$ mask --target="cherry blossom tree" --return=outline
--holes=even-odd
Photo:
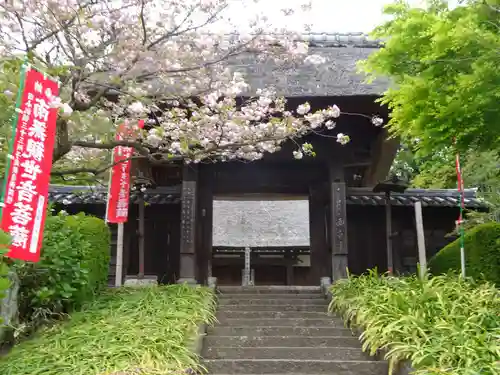
[[[281,143],[291,139],[298,144],[293,156],[299,158],[312,153],[312,146],[299,144],[300,137],[322,126],[333,129],[341,111],[336,105],[313,113],[308,102],[293,110],[287,109],[285,98],[278,95],[272,87],[262,87],[252,93],[244,75],[229,68],[227,61],[241,54],[251,54],[257,63],[270,59],[281,65],[325,63],[323,56],[309,55],[307,43],[301,42],[296,33],[274,28],[263,14],[256,14],[245,27],[236,24],[226,15],[232,0],[8,0],[0,4],[0,57],[6,73],[0,75],[0,94],[13,104],[18,88],[18,79],[13,73],[23,60],[59,79],[61,84],[60,96],[51,104],[59,108],[54,161],[67,167],[70,163],[74,168],[54,173],[85,172],[100,173],[110,166],[102,166],[102,153],[118,145],[132,146],[135,150],[134,158],[147,158],[153,163],[169,163],[176,160],[191,162],[240,159],[255,160],[262,158],[265,153],[279,151]],[[147,122],[134,139],[117,142],[113,137],[117,124],[125,123],[134,126],[140,119]],[[297,10],[283,10],[284,18],[296,12],[308,12],[306,5]],[[224,23],[226,33],[210,32],[217,23]],[[348,136],[339,133],[336,140],[343,145],[349,141]],[[379,126],[382,120],[376,117],[372,122]],[[91,169],[83,162],[95,162]]]

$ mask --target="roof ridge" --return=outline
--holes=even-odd
[[[427,196],[457,196],[460,192],[456,189],[437,189],[407,188],[404,193],[391,193],[397,195],[404,195]],[[373,192],[371,187],[348,187],[348,191],[355,194],[374,195],[380,195],[384,193],[377,193]],[[469,188],[464,190],[465,197],[476,197],[478,189],[476,188]]]
[[[421,200],[425,206],[446,207],[458,207],[459,198],[457,189],[435,189],[431,190],[419,189],[409,189],[404,193],[394,193],[391,200],[395,206],[411,206],[416,201]],[[98,204],[105,204],[106,198],[108,191],[105,187],[50,185],[49,190],[49,198],[53,203],[72,204],[70,203],[83,204],[91,203]],[[347,192],[346,203],[351,204],[369,206],[385,205],[385,199],[383,194],[379,193],[375,193],[368,187],[362,188],[347,188]],[[154,204],[165,204],[174,202],[178,203],[181,196],[180,185],[158,188],[145,191],[144,199],[148,202]],[[465,194],[466,198],[465,203],[467,208],[483,208],[487,207],[487,202],[480,198],[476,197],[476,189],[466,189]],[[137,192],[131,193],[131,203],[137,203]]]
[[[304,42],[309,42],[310,46],[327,47],[337,47],[348,46],[377,48],[381,48],[383,44],[383,41],[379,39],[372,39],[368,34],[362,33],[309,33],[300,35]]]
[[[323,35],[344,36],[364,36],[369,37],[369,33],[361,32],[329,32],[313,31],[308,32],[289,32],[289,34],[306,35]],[[201,32],[200,35],[225,35],[229,36],[242,35],[256,35],[259,33],[252,33],[224,32],[220,33],[216,32]],[[288,33],[282,32],[262,32],[261,35],[284,35]]]
[[[313,31],[309,32],[291,32],[290,34],[296,34],[296,41],[308,42],[311,47],[344,47],[349,46],[371,48],[381,48],[384,40],[371,38],[368,33],[360,32],[324,32]],[[260,34],[255,33],[243,33],[233,32],[225,33],[205,32],[200,35],[220,35],[225,36],[228,38],[236,37],[240,35],[245,35],[252,36]],[[286,35],[286,32],[264,32],[259,35],[278,37],[281,35]]]

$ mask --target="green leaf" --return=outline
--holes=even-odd
[[[9,279],[4,277],[0,277],[0,291],[4,291],[10,288],[10,284],[11,284]]]
[[[371,78],[382,77],[391,79],[396,85],[385,93],[381,101],[392,109],[388,130],[409,141],[419,139],[417,149],[426,153],[432,153],[445,147],[456,146],[458,150],[465,151],[472,147],[478,150],[500,150],[500,108],[497,101],[500,96],[500,53],[500,39],[497,1],[492,1],[493,7],[480,0],[471,0],[454,8],[448,8],[446,1],[428,1],[427,7],[413,8],[402,2],[386,7],[385,13],[392,16],[390,21],[385,22],[373,31],[373,37],[385,39],[385,45],[358,66]]]

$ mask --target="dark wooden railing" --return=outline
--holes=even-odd
[[[261,265],[272,266],[282,266],[286,268],[286,273],[287,285],[294,285],[293,266],[300,263],[299,255],[310,255],[310,250],[309,246],[288,246],[286,247],[250,247],[251,251],[251,268]],[[244,268],[245,247],[215,246],[212,249],[212,266],[236,266]]]

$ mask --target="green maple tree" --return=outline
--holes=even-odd
[[[467,228],[477,224],[495,220],[500,221],[500,154],[496,151],[479,151],[471,149],[461,155],[462,175],[465,187],[477,189],[479,197],[483,198],[490,206],[489,212],[482,212],[470,211],[467,215]],[[392,166],[391,173],[410,182],[411,186],[416,188],[437,189],[455,189],[457,185],[457,179],[455,163],[455,155],[450,148],[425,156],[420,155],[408,147],[402,147],[397,156]]]
[[[474,0],[462,1],[458,7],[451,8],[442,0],[428,1],[425,8],[413,8],[401,0],[385,8],[385,14],[393,18],[373,30],[373,37],[385,40],[385,46],[361,64],[361,69],[372,77],[383,76],[391,78],[394,86],[385,93],[381,100],[391,108],[392,114],[387,128],[394,134],[409,142],[416,143],[417,152],[431,153],[453,145],[463,153],[472,148],[479,150],[500,150],[500,34],[500,0]]]

